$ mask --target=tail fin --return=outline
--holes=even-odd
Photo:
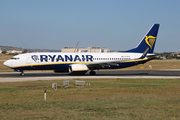
[[[145,52],[148,47],[150,49],[146,52],[149,53],[153,54],[151,53],[153,53],[156,41],[157,33],[158,35],[159,24],[154,24],[150,29],[145,36],[137,46],[136,48],[131,49],[127,51],[124,52],[133,52],[140,53],[144,53],[144,50]]]

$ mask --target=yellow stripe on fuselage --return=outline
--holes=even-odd
[[[78,70],[72,70],[75,71],[88,71],[88,69],[80,69]]]

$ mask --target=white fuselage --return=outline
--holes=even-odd
[[[22,54],[15,56],[11,59],[6,61],[4,64],[5,65],[11,68],[13,68],[27,66],[31,65],[32,66],[54,64],[69,64],[82,63],[86,64],[88,63],[105,62],[118,61],[122,61],[126,60],[126,61],[134,59],[138,59],[142,54],[143,53],[63,53],[59,52],[55,53],[47,52],[43,52],[41,53],[30,53]]]

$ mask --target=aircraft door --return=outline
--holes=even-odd
[[[138,60],[137,62],[138,58],[138,55],[135,55],[135,63],[138,64]]]
[[[40,61],[40,59],[38,57],[38,55],[35,61],[37,63],[41,62]]]
[[[26,64],[31,64],[31,56],[27,54],[26,57]]]

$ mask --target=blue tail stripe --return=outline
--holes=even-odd
[[[137,47],[126,51],[124,52],[133,52],[140,53],[144,53],[144,52],[148,47],[149,49],[148,53],[151,53],[152,54],[154,50],[155,45],[158,32],[159,26],[159,24],[154,24],[142,40],[138,45]]]

